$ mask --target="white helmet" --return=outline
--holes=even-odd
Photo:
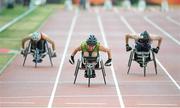
[[[32,35],[31,39],[34,41],[36,41],[36,42],[40,40],[41,38],[41,33],[39,32],[34,32]]]

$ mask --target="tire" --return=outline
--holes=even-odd
[[[74,76],[75,76],[74,83],[75,85],[77,77],[79,69],[80,64],[80,60],[78,59],[75,71]]]

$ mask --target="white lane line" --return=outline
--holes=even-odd
[[[57,95],[54,97],[59,98],[98,98],[107,97],[105,98],[110,97],[117,97],[117,95],[94,95],[90,94],[88,95],[61,95],[57,96]],[[158,95],[122,95],[125,97],[180,97],[180,94],[171,94],[167,95],[169,94],[162,95],[156,94]],[[16,97],[0,97],[0,99],[24,99],[39,98],[48,98],[51,96],[18,96]]]
[[[110,67],[112,72],[113,78],[115,84],[116,90],[118,97],[121,108],[125,108],[125,107],[122,97],[119,85],[118,86],[118,81],[116,77],[116,74],[115,73],[113,63],[111,67]],[[103,38],[103,41],[105,45],[105,47],[109,47],[107,41],[103,26],[101,19],[101,16],[99,15],[99,11],[100,10],[96,9],[97,18],[99,27],[100,27],[101,34]]]
[[[177,83],[169,73],[167,70],[166,68],[165,70],[165,68],[157,58],[156,56],[156,60],[159,65],[164,71],[166,74],[174,84],[180,91],[180,87]],[[124,24],[128,27],[131,32],[135,34],[136,33],[134,29],[132,27],[122,15],[121,18],[121,19]],[[118,13],[114,12],[119,16],[120,17]],[[130,26],[131,28],[132,29],[129,28]]]
[[[52,84],[56,82],[53,81],[0,81],[0,84],[50,84],[48,83]],[[152,85],[154,82],[154,85],[170,85],[166,83],[170,83],[172,82],[170,81],[120,81],[123,83],[135,83],[137,85],[136,83],[144,83],[144,84],[137,84],[140,85],[144,85],[145,83],[146,86],[148,82],[149,83]],[[60,82],[59,83],[59,84],[63,83],[64,84],[72,84],[72,81],[62,81]],[[86,83],[83,81],[84,82],[79,81],[78,83],[83,84],[88,84]],[[96,84],[102,84],[102,82],[101,81],[97,81]],[[114,83],[108,83],[109,86],[114,85]],[[164,83],[166,84],[156,84],[158,83]],[[178,81],[176,82],[180,82],[180,80]],[[122,84],[120,85],[125,85],[123,84]]]
[[[33,102],[0,102],[0,104],[36,104]]]
[[[176,39],[171,35],[160,27],[151,20],[146,16],[144,16],[145,21],[146,21],[152,25],[160,31],[166,36],[168,37],[172,40],[179,45],[180,45],[180,41]]]
[[[107,103],[66,103],[64,104],[75,105],[107,105]]]
[[[9,60],[0,70],[0,76],[3,72],[8,66],[16,57],[18,53],[15,53],[13,57],[12,56],[10,60],[9,58]]]
[[[161,106],[162,108],[163,106],[167,107],[171,107],[175,106],[175,107],[179,105],[175,104],[136,104],[139,106],[147,106],[156,107],[154,106],[159,107]]]
[[[166,16],[166,20],[167,19],[173,23],[179,26],[180,26],[180,23],[169,16]]]
[[[15,23],[23,18],[37,8],[35,7],[33,8],[32,8],[28,10],[22,14],[12,20],[6,24],[4,26],[0,27],[0,32],[4,31],[6,29]]]
[[[69,32],[67,40],[63,54],[61,62],[59,68],[57,76],[55,82],[51,95],[48,105],[48,108],[52,108],[52,106],[55,95],[58,84],[59,79],[61,74],[62,69],[66,55],[69,45],[72,35],[76,22],[78,15],[78,10],[76,10],[75,15],[73,18]]]
[[[167,76],[168,74],[168,76],[171,80],[176,86],[180,91],[180,86],[178,84],[169,73],[166,69],[160,62],[156,57],[156,61],[164,71],[166,74]]]

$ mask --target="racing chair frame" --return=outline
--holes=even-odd
[[[31,39],[28,43],[28,45],[26,49],[25,48],[24,57],[23,65],[24,67],[28,54],[32,54],[35,61],[35,67],[37,67],[38,60],[40,57],[40,53],[39,55],[40,51],[38,48],[32,49],[31,50],[32,43]],[[53,66],[52,59],[52,54],[51,49],[48,45],[47,41],[45,41],[45,53],[44,51],[43,55],[47,55],[48,54],[51,65],[52,66]]]
[[[148,62],[153,61],[154,62],[155,72],[157,76],[157,67],[155,55],[153,51],[152,50],[151,48],[148,52],[140,52],[135,49],[133,49],[130,54],[129,60],[128,63],[128,69],[127,73],[128,75],[131,67],[132,61],[136,61],[137,63],[141,63],[143,68],[144,68],[144,78],[146,75],[146,70]],[[135,59],[134,55],[136,54],[137,58]],[[153,58],[149,60],[148,61],[148,57]]]
[[[77,60],[77,64],[75,70],[74,77],[75,75],[74,82],[75,85],[78,74],[79,70],[87,70],[87,74],[90,74],[88,75],[92,74],[93,69],[94,70],[102,70],[103,80],[104,78],[104,83],[106,86],[106,81],[105,76],[106,76],[103,60],[99,57],[96,58],[96,59],[93,57],[80,57],[82,58]],[[88,87],[90,87],[90,81],[91,77],[89,75],[88,77]],[[94,67],[99,63],[99,67],[98,68]],[[96,63],[90,62],[88,61],[93,61]],[[82,65],[83,63],[85,66],[84,68]]]

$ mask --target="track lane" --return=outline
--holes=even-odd
[[[122,90],[123,99],[126,107],[165,107],[168,103],[172,107],[176,107],[180,106],[178,102],[179,98],[179,92],[177,89],[160,67],[158,65],[158,74],[156,77],[154,70],[154,68],[152,64],[148,65],[147,75],[144,79],[143,74],[143,70],[139,68],[139,66],[135,63],[132,64],[130,75],[126,75],[127,69],[127,63],[123,62],[128,60],[129,56],[130,55],[125,52],[125,40],[124,35],[130,32],[127,32],[128,29],[121,20],[117,16],[110,12],[102,12],[104,11],[100,12],[102,17],[106,19],[102,20],[104,25],[107,36],[108,41],[112,50],[113,54],[113,62],[115,65],[115,71],[119,73],[117,73],[119,80],[119,85]],[[132,18],[133,13],[127,13],[128,15],[124,18],[128,18],[128,22],[129,22],[130,18],[133,23],[132,25],[136,25],[136,29],[139,29],[139,32],[143,30],[141,29],[147,25],[148,24],[145,25],[140,22],[144,21],[138,17],[136,18],[138,19]],[[120,12],[121,13],[119,14],[124,16],[125,13]],[[107,26],[110,24],[114,25],[113,27]],[[173,99],[170,102],[169,99]],[[141,25],[142,26],[137,26],[137,25]],[[134,26],[131,28],[135,28]],[[119,35],[117,34],[119,31]],[[111,34],[116,33],[113,35]],[[156,97],[155,99],[153,98]]]
[[[61,58],[61,52],[63,51],[63,42],[66,41],[66,37],[63,35],[65,34],[67,35],[69,28],[70,23],[72,19],[73,12],[68,13],[62,10],[57,10],[50,18],[49,16],[49,20],[45,22],[40,29],[40,31],[42,31],[46,33],[51,36],[54,41],[55,41],[57,49],[57,58],[53,59],[54,65],[54,67],[51,67],[48,58],[46,57],[44,61],[40,64],[38,64],[38,68],[34,68],[34,64],[32,62],[32,57],[28,56],[30,57],[27,59],[25,67],[22,67],[22,63],[23,59],[21,55],[18,55],[14,61],[11,64],[5,71],[0,78],[1,81],[0,86],[1,91],[0,94],[0,98],[1,102],[0,107],[31,107],[29,106],[38,107],[47,107],[47,104],[49,100],[49,97],[47,97],[39,98],[38,96],[49,96],[51,93],[53,85],[53,83],[57,74],[58,68]],[[25,82],[30,82],[34,81],[38,83],[27,83]],[[48,82],[43,84],[41,84],[37,82]],[[66,20],[63,16],[67,16]],[[14,97],[13,101],[10,97]],[[14,82],[12,83],[5,83],[7,82]],[[31,96],[34,98],[27,98]],[[19,104],[19,102],[22,102],[22,103],[23,104]],[[17,82],[23,82],[21,83],[15,83]],[[23,103],[23,99],[24,101],[25,99],[25,103]],[[20,98],[18,97],[24,97],[22,98],[18,99]],[[62,44],[59,44],[60,41]],[[37,97],[33,97],[33,96],[37,96]],[[10,103],[12,104],[8,104],[8,102]]]
[[[78,46],[82,40],[87,40],[85,39],[89,36],[87,35],[91,33],[95,34],[100,42],[103,43],[101,33],[100,35],[100,30],[97,22],[96,15],[94,12],[88,12],[80,11],[77,21],[77,23],[74,30],[67,54],[64,65],[61,76],[59,82],[61,82],[58,86],[56,96],[64,96],[63,98],[59,97],[56,97],[53,104],[53,107],[88,107],[115,107],[119,107],[118,96],[117,96],[114,84],[112,77],[111,71],[109,68],[105,68],[107,76],[106,78],[107,84],[108,85],[104,85],[104,84],[101,71],[96,71],[96,78],[91,80],[91,85],[89,88],[87,85],[87,80],[84,76],[84,71],[80,69],[76,84],[74,86],[73,84],[75,67],[76,65],[72,66],[68,61],[69,58],[74,48]],[[79,57],[79,53],[75,56],[76,61]],[[101,57],[106,58],[106,56],[103,52]]]

